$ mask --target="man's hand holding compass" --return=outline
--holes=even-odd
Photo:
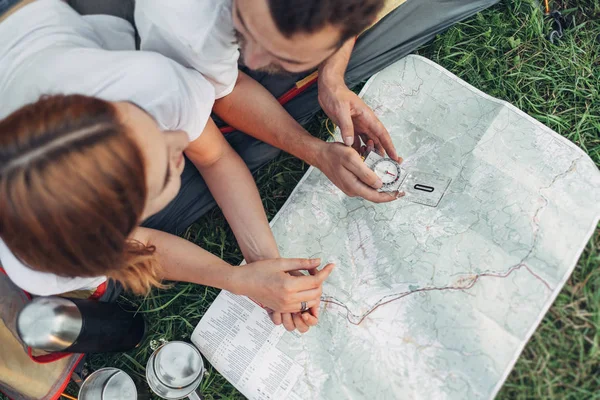
[[[406,176],[406,172],[401,168],[400,163],[390,158],[381,156],[374,148],[372,141],[369,140],[366,145],[360,148],[360,152],[367,166],[374,171],[383,184],[381,188],[377,190],[380,192],[387,193],[394,195],[397,199],[405,194],[399,191],[400,186]]]

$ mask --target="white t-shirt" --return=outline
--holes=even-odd
[[[135,13],[135,21],[141,40],[141,49],[160,53],[176,61],[182,65],[199,71],[214,85],[216,98],[221,98],[231,93],[237,80],[238,72],[239,47],[236,42],[232,17],[232,0],[178,0],[174,1],[156,0],[136,0]]]
[[[127,21],[112,16],[81,16],[61,0],[38,0],[23,7],[0,23],[0,119],[26,104],[34,102],[43,94],[81,94],[98,97],[110,101],[133,101],[153,115],[164,130],[185,130],[192,141],[196,139],[204,129],[214,104],[214,88],[199,72],[179,65],[174,61],[155,53],[135,51],[134,29]],[[35,295],[58,294],[74,290],[94,288],[104,281],[106,277],[86,278],[65,278],[33,270],[17,260],[4,243],[0,240],[0,262],[10,278],[21,288]]]
[[[60,294],[78,290],[93,290],[106,281],[106,277],[78,278],[69,278],[58,276],[54,274],[36,271],[26,266],[17,259],[2,240],[0,240],[0,258],[2,266],[12,282],[22,289],[32,294],[40,296],[46,296]]]

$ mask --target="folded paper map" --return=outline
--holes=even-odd
[[[378,73],[365,86],[361,95],[386,126],[400,155],[405,157],[402,168],[416,176],[443,183],[432,202],[408,197],[382,205],[346,197],[319,170],[310,169],[271,224],[283,257],[318,257],[338,265],[325,284],[319,325],[306,334],[287,333],[282,327],[274,327],[263,309],[247,299],[223,291],[195,329],[192,339],[211,363],[249,399],[337,400],[344,399],[491,399],[498,392],[525,345],[564,284],[598,224],[600,213],[600,172],[590,158],[575,145],[506,102],[491,98],[427,59],[411,55]]]

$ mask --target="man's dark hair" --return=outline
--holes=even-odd
[[[385,0],[268,0],[271,13],[277,27],[282,34],[288,37],[298,33],[313,33],[330,24],[342,28],[341,41],[345,41],[351,37],[357,35],[369,26],[374,20],[377,14],[382,8]]]

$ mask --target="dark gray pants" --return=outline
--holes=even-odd
[[[499,0],[408,0],[358,39],[346,73],[346,83],[352,88],[382,69],[410,53],[455,23],[472,15],[496,3]],[[146,226],[174,233],[181,233],[202,215],[216,205],[202,178],[193,165],[187,159],[182,178],[182,187],[177,197],[162,211],[144,222]],[[227,139],[248,165],[253,172],[272,159],[278,154],[277,150],[240,132],[226,134]],[[123,17],[133,23],[133,0],[69,0],[70,4],[82,14],[109,14]],[[286,110],[301,124],[308,122],[320,109],[317,97],[318,89],[315,85],[285,105]],[[277,98],[294,86],[295,82],[301,79],[302,75],[278,77],[241,69],[253,77]]]

